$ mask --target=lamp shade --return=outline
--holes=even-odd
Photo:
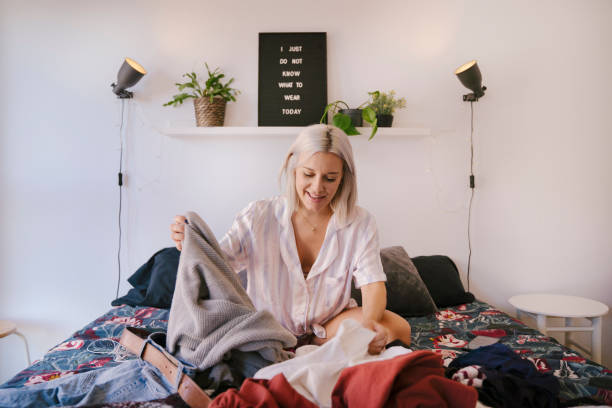
[[[473,96],[472,97],[476,100],[484,95],[486,88],[482,86],[482,76],[478,66],[476,60],[472,60],[456,69],[455,73],[462,84],[473,92]],[[470,100],[466,98],[467,94],[465,97],[464,95],[464,100]]]
[[[133,86],[146,74],[146,70],[138,63],[130,58],[126,58],[120,68],[117,75],[117,82],[112,84],[113,92],[121,98],[131,98],[134,94],[125,90]]]

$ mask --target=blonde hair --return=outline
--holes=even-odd
[[[345,225],[353,214],[357,199],[357,192],[356,175],[351,144],[346,134],[339,128],[331,125],[315,124],[303,129],[289,149],[280,172],[279,179],[283,188],[282,179],[284,179],[284,193],[288,200],[290,213],[294,212],[299,206],[299,199],[295,185],[295,171],[300,154],[307,153],[309,157],[318,152],[327,152],[335,154],[343,160],[342,178],[337,191],[330,204],[340,224]]]

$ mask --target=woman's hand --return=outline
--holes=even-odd
[[[364,327],[373,331],[377,334],[368,345],[368,353],[374,355],[380,354],[384,349],[387,343],[388,338],[388,334],[387,330],[384,326],[377,322],[373,320],[366,320],[362,322]]]
[[[363,326],[377,333],[369,345],[368,350],[369,354],[379,354],[384,348],[387,343],[390,336],[388,331],[383,325],[379,323],[383,318],[386,306],[386,288],[384,282],[375,282],[361,286],[362,300]]]
[[[182,242],[184,238],[184,235],[186,219],[183,215],[177,215],[174,219],[175,223],[170,225],[171,235],[171,239],[174,241],[177,248],[180,252],[182,249]]]

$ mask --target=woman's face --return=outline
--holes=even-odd
[[[343,162],[341,158],[335,154],[326,152],[318,152],[307,158],[307,153],[303,153],[299,156],[299,160],[295,172],[295,181],[296,189],[300,202],[301,206],[308,210],[317,212],[327,210],[340,185],[342,176]]]

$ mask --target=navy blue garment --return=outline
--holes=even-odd
[[[559,407],[559,399],[547,389],[533,383],[533,379],[526,379],[510,374],[494,370],[485,370],[482,371],[487,378],[483,382],[482,387],[478,389],[479,396],[479,400],[488,406],[494,407],[513,408],[534,407],[551,408],[555,408]]]
[[[170,308],[174,291],[180,255],[180,253],[174,246],[169,248],[165,248],[157,252],[143,265],[132,275],[128,278],[128,282],[134,287],[124,296],[116,299],[111,302],[112,307],[124,304],[132,306],[148,306],[166,309]]]
[[[496,407],[555,407],[559,405],[558,396],[560,389],[559,383],[556,377],[549,373],[540,373],[530,361],[522,358],[501,342],[492,345],[479,348],[456,358],[449,364],[449,368],[460,368],[471,365],[480,365],[486,377],[479,392],[479,398],[483,403]]]
[[[465,354],[463,354],[456,358],[449,364],[449,368],[460,368],[472,365],[479,365],[488,368],[497,368],[507,361],[512,360],[517,360],[519,361],[524,360],[507,346],[501,343],[495,343],[495,344],[478,348]],[[527,362],[535,371],[535,366],[528,361]]]
[[[231,388],[239,389],[244,381],[248,378],[254,376],[256,372],[265,367],[274,363],[265,359],[256,351],[245,352],[235,349],[225,355],[221,362],[202,372],[198,372],[194,378],[200,387],[207,390],[215,390],[209,395],[213,398]]]

